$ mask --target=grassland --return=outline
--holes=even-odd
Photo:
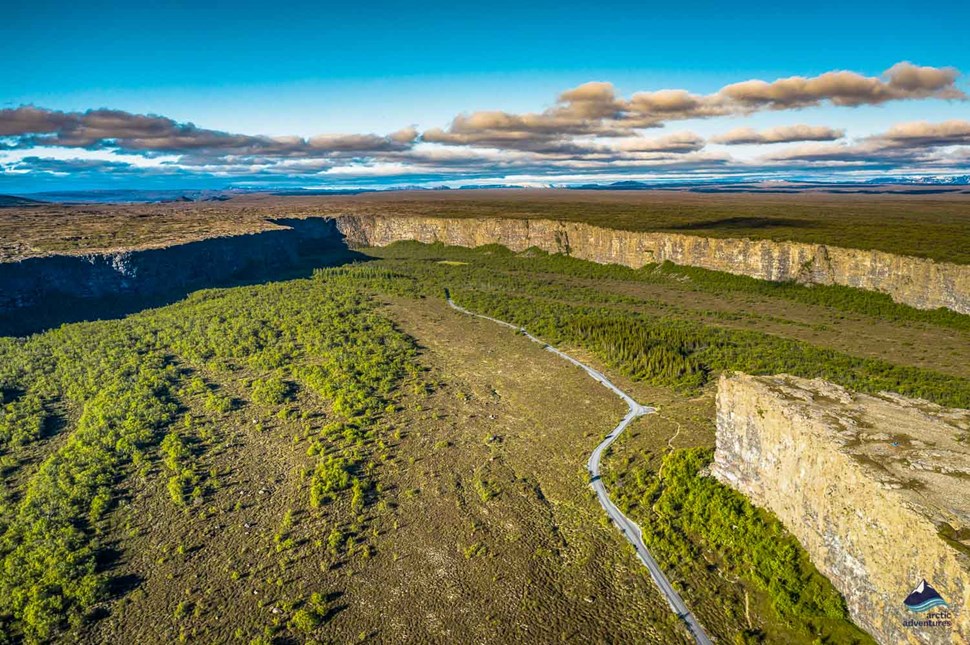
[[[574,221],[627,230],[684,233],[702,236],[801,241],[889,252],[965,264],[970,262],[970,194],[833,194],[806,192],[791,194],[707,194],[665,191],[488,190],[367,193],[361,195],[290,197],[251,194],[224,202],[106,205],[50,205],[0,208],[0,261],[55,252],[83,252],[164,246],[216,236],[265,230],[273,226],[268,219],[348,214],[409,215],[432,217],[501,217]]]

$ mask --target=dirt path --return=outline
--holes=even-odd
[[[618,395],[628,405],[628,412],[619,423],[594,450],[587,463],[591,486],[596,493],[599,502],[613,522],[636,551],[638,556],[648,570],[655,584],[667,601],[672,611],[680,617],[699,645],[711,645],[710,640],[699,623],[667,578],[643,542],[641,529],[620,511],[610,499],[600,474],[600,462],[603,453],[636,418],[656,412],[653,408],[641,405],[610,381],[605,375],[533,336],[524,329],[500,320],[472,312],[456,304],[449,296],[447,300],[450,306],[460,312],[487,320],[518,331],[547,350],[583,369],[589,376]]]

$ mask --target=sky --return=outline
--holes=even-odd
[[[552,185],[623,180],[794,179],[864,180],[873,177],[970,174],[970,85],[963,73],[970,68],[965,26],[970,23],[970,2],[877,2],[731,3],[717,2],[490,2],[485,4],[430,2],[81,2],[5,0],[0,29],[0,193],[117,188],[307,187],[320,188],[502,184]]]

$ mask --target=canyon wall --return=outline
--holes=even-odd
[[[787,376],[757,377],[737,374],[722,376],[717,396],[717,439],[712,475],[746,495],[756,504],[773,511],[807,551],[812,560],[845,597],[852,619],[882,643],[969,643],[970,628],[970,411],[949,409],[892,394],[874,396],[855,394],[830,383]],[[920,613],[905,607],[904,600],[925,579],[948,604]],[[949,621],[951,625],[931,626],[919,623],[934,620]]]
[[[347,255],[346,245],[332,220],[312,218],[293,220],[278,220],[273,222],[285,228],[244,235],[211,238],[168,247],[103,253],[51,255],[0,264],[0,334],[19,334],[33,332],[36,327],[74,319],[68,309],[85,307],[87,313],[75,319],[89,318],[99,301],[131,299],[133,303],[146,304],[146,298],[158,294],[183,293],[188,290],[216,286],[238,277],[273,278],[281,271],[303,265],[311,256],[315,264],[330,255]],[[44,320],[36,324],[31,320],[39,315]]]
[[[708,238],[681,234],[634,232],[601,228],[585,224],[546,220],[368,216],[346,216],[338,218],[338,227],[353,246],[382,246],[404,240],[472,247],[497,243],[516,251],[536,247],[551,253],[563,253],[594,262],[619,264],[635,268],[665,261],[773,281],[795,281],[807,284],[842,285],[886,293],[898,302],[922,309],[947,308],[970,315],[970,266],[936,262],[928,259],[900,256],[882,252],[851,249],[814,244],[757,240]]]
[[[167,247],[78,254],[55,254],[0,263],[0,318],[34,306],[56,307],[62,297],[85,300],[122,296],[145,296],[180,289],[213,286],[235,276],[254,271],[264,277],[274,277],[274,272],[303,263],[307,253],[346,252],[346,246],[381,246],[404,240],[472,247],[496,243],[518,252],[532,247],[600,263],[614,263],[635,268],[665,261],[773,281],[795,281],[807,284],[837,284],[887,293],[896,301],[920,308],[946,307],[970,315],[970,267],[890,254],[802,243],[710,238],[680,234],[631,232],[550,220],[441,218],[409,216],[346,216],[335,218],[311,217],[274,221],[284,228],[241,235],[216,237]],[[0,334],[13,332],[0,324]]]

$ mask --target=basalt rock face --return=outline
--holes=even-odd
[[[970,643],[970,411],[945,409],[923,401],[887,394],[872,396],[852,393],[830,383],[787,376],[755,377],[739,374],[721,377],[717,398],[717,446],[711,474],[749,497],[756,504],[774,512],[806,550],[814,563],[844,595],[853,620],[882,643]],[[902,603],[925,579],[948,604],[918,614]],[[919,625],[932,620],[951,621],[949,626]]]
[[[970,315],[970,266],[951,264],[879,252],[801,243],[758,240],[709,238],[684,234],[633,232],[601,228],[585,224],[547,220],[438,218],[371,216],[346,216],[338,219],[338,226],[350,243],[360,246],[382,246],[404,240],[472,247],[497,243],[516,251],[536,247],[551,253],[565,253],[584,260],[619,264],[635,268],[665,261],[773,281],[797,281],[807,284],[842,285],[887,293],[898,302],[925,309],[944,307]]]
[[[31,308],[57,306],[61,299],[73,302],[130,296],[142,297],[192,287],[216,286],[222,281],[243,275],[270,275],[275,271],[299,265],[305,255],[346,251],[346,246],[333,221],[318,218],[299,220],[278,220],[279,229],[237,236],[213,238],[162,248],[91,254],[58,255],[30,258],[17,262],[0,263],[0,314],[26,316]]]

